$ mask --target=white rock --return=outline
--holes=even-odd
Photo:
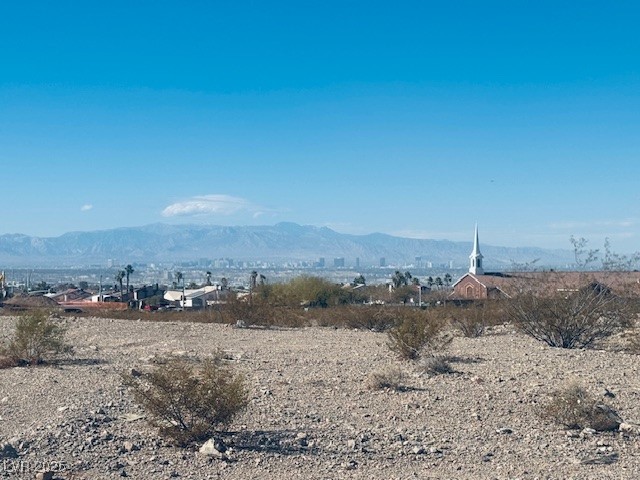
[[[226,459],[227,458],[224,452],[221,452],[217,447],[216,442],[212,437],[200,447],[199,452],[204,455],[211,456],[222,459]]]

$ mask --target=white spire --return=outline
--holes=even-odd
[[[483,275],[484,271],[482,267],[482,262],[483,256],[480,251],[479,246],[479,242],[478,227],[476,222],[473,250],[470,256],[470,265],[469,272],[473,274],[479,275]]]

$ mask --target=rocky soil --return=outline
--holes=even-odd
[[[414,364],[396,360],[387,346],[385,333],[327,328],[279,329],[238,329],[226,325],[69,318],[67,339],[75,348],[75,356],[55,366],[0,369],[0,478],[105,479],[127,477],[139,479],[250,479],[395,479],[635,479],[640,477],[640,437],[635,430],[606,432],[568,431],[540,416],[540,407],[556,389],[576,381],[615,408],[626,423],[640,423],[640,363],[637,356],[613,350],[556,350],[512,331],[509,326],[496,327],[480,338],[456,337],[447,350],[456,373],[428,377]],[[229,363],[245,375],[250,389],[250,405],[220,438],[229,448],[224,457],[199,453],[199,448],[181,449],[160,438],[121,381],[121,372],[153,367],[153,359],[169,353],[205,358],[220,349],[224,351]],[[371,390],[368,385],[371,374],[393,366],[405,372],[404,390]],[[0,335],[10,334],[14,319],[0,316]]]

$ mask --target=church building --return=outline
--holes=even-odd
[[[469,271],[458,280],[453,286],[452,298],[473,300],[478,299],[510,297],[501,287],[510,282],[501,274],[485,274],[483,266],[483,256],[480,250],[478,227],[476,223],[473,246],[473,249],[469,257],[470,260]]]
[[[478,229],[476,225],[472,252],[469,257],[469,271],[454,283],[450,298],[457,300],[473,300],[510,298],[524,292],[534,292],[538,295],[547,296],[556,295],[560,293],[564,295],[589,286],[600,286],[627,295],[640,296],[640,272],[622,271],[615,272],[609,271],[570,272],[544,271],[503,273],[485,272],[483,265],[483,257],[480,248]]]

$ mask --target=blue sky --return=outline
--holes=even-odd
[[[484,244],[570,248],[569,236],[585,237],[596,248],[608,237],[615,252],[640,251],[640,37],[637,33],[640,9],[635,2],[490,2],[240,1],[229,2],[78,2],[4,2],[0,7],[0,177],[4,206],[0,218],[0,232],[54,237],[68,231],[104,229],[161,222],[242,225],[290,221],[359,234],[377,232],[421,238],[471,240],[476,221]]]

